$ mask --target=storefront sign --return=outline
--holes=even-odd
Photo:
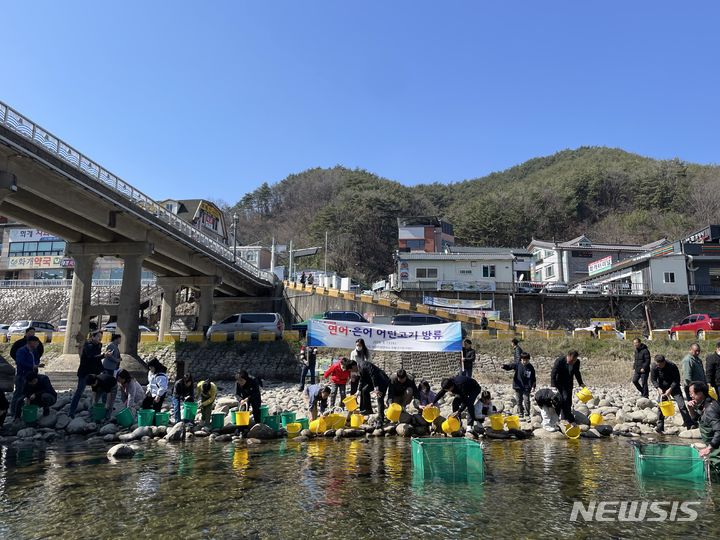
[[[609,256],[593,262],[588,265],[588,272],[589,276],[597,274],[612,267],[612,256]]]
[[[73,259],[62,256],[29,256],[25,257],[10,257],[8,260],[8,270],[19,269],[72,268],[74,267],[74,263]]]
[[[63,241],[63,239],[49,234],[49,233],[35,229],[9,229],[9,240],[11,243],[16,242],[49,241]]]

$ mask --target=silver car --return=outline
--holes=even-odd
[[[43,333],[45,334],[48,340],[52,338],[52,335],[55,330],[54,326],[47,322],[28,320],[20,320],[12,323],[9,328],[7,333],[9,339],[10,335],[25,334],[26,330],[32,326],[35,330],[36,334]]]
[[[216,324],[209,327],[207,334],[208,339],[213,333],[227,333],[231,335],[235,332],[249,332],[253,333],[264,332],[275,332],[276,336],[281,337],[284,330],[284,321],[279,313],[243,313],[241,314],[234,314]]]

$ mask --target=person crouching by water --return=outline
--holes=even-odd
[[[131,411],[134,417],[136,414],[137,410],[141,408],[145,397],[145,392],[142,386],[137,380],[133,378],[127,370],[121,369],[118,373],[116,378],[121,392],[121,398],[123,406]]]
[[[440,390],[433,401],[432,405],[436,406],[439,401],[449,392],[456,397],[452,401],[452,416],[459,418],[463,412],[467,409],[469,415],[468,426],[473,426],[477,419],[475,413],[475,402],[481,392],[481,387],[474,379],[461,375],[451,378],[447,378],[442,381]]]
[[[685,427],[689,429],[693,426],[693,421],[689,414],[683,399],[680,372],[676,364],[667,360],[663,355],[656,355],[654,358],[655,363],[651,370],[650,374],[651,382],[657,391],[658,401],[660,401],[664,398],[674,400],[678,407]],[[663,433],[664,429],[665,417],[659,408],[657,426],[655,430],[658,433]]]
[[[211,420],[211,415],[217,395],[217,388],[216,384],[208,380],[198,382],[197,388],[199,396],[198,399],[201,412],[201,418],[204,425],[209,425]]]
[[[388,405],[393,404],[398,404],[404,409],[411,404],[413,400],[418,394],[418,389],[413,378],[409,376],[404,369],[400,369],[395,374],[391,376],[388,391]]]
[[[414,401],[414,405],[418,412],[422,412],[427,406],[432,406],[436,396],[435,392],[432,391],[429,382],[425,380],[420,382],[418,388],[418,392],[415,400]]]
[[[475,405],[475,413],[477,420],[481,425],[484,420],[492,414],[497,413],[497,409],[492,400],[491,392],[485,390],[480,393],[479,401]]]
[[[49,377],[37,373],[37,371],[33,371],[26,375],[26,381],[23,389],[26,405],[36,405],[43,409],[43,416],[48,416],[50,411],[50,407],[56,403],[57,399],[57,393],[52,386]],[[23,407],[18,407],[16,415],[19,417]]]
[[[515,391],[520,417],[527,416],[528,420],[532,414],[530,402],[530,394],[535,390],[536,384],[536,376],[534,367],[530,362],[530,354],[523,351],[520,355],[519,360],[511,364],[502,365],[502,369],[510,371],[514,371],[513,382],[513,388]]]
[[[93,405],[98,403],[104,400],[105,412],[105,420],[109,419],[111,415],[117,391],[117,380],[114,375],[104,372],[96,375],[91,374],[86,377],[86,385],[91,387],[93,394]]]
[[[308,412],[309,419],[313,420],[317,419],[319,414],[324,414],[327,408],[328,402],[328,398],[331,393],[330,387],[319,384],[314,384],[306,387],[304,391],[303,396]]]
[[[172,400],[174,416],[176,423],[181,421],[181,406],[185,401],[194,402],[195,400],[195,385],[191,373],[185,373],[183,378],[176,381],[174,385]]]
[[[368,415],[373,414],[373,410],[371,401],[374,396],[378,407],[378,419],[376,423],[379,426],[383,426],[385,419],[385,398],[390,383],[390,379],[386,373],[380,368],[368,360],[362,361],[356,361],[351,358],[349,365],[351,371],[355,371],[359,374],[358,383],[358,393],[360,397],[360,408],[362,413]],[[359,339],[358,342],[362,342],[362,347],[366,350],[363,339]],[[357,353],[357,348],[353,353]],[[362,355],[357,355],[357,357],[362,357]]]
[[[238,399],[240,409],[247,408],[252,408],[252,412],[255,423],[261,423],[261,394],[260,390],[261,382],[257,379],[250,376],[246,370],[240,370],[236,376],[236,396]]]
[[[102,335],[102,331],[95,331],[90,334],[88,339],[83,346],[80,358],[80,363],[77,371],[78,383],[77,387],[71,402],[69,413],[70,418],[74,418],[80,400],[84,393],[86,386],[86,377],[91,374],[96,375],[102,372],[102,359],[104,355],[102,351],[101,341]]]
[[[350,371],[342,367],[347,364],[347,358],[341,358],[340,360],[332,364],[324,373],[323,378],[327,380],[329,378],[331,383],[330,408],[335,406],[338,391],[340,395],[340,405],[344,408],[343,400],[346,398],[346,388],[348,381],[350,378]]]
[[[572,411],[572,403],[573,379],[574,377],[582,388],[584,385],[580,371],[580,363],[578,350],[571,350],[564,356],[557,358],[551,372],[551,385],[557,389],[560,402],[561,412],[562,418],[573,426],[576,425],[575,417]]]
[[[146,395],[142,405],[143,409],[152,409],[156,412],[160,412],[168,389],[168,380],[166,367],[153,357],[148,363],[149,372],[148,375],[148,384],[146,390]]]
[[[699,451],[699,455],[709,461],[712,468],[716,473],[720,473],[720,404],[709,396],[708,391],[708,385],[704,382],[695,381],[690,383],[689,388],[691,399],[687,404],[692,418],[699,419],[699,427],[702,440],[707,446]]]
[[[559,415],[561,411],[561,406],[560,399],[557,393],[548,388],[539,389],[535,394],[535,401],[540,410],[542,422],[541,425],[543,429],[549,432],[553,432],[557,431],[557,425],[559,421]]]

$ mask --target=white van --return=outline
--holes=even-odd
[[[232,335],[235,332],[249,332],[253,333],[264,332],[275,332],[276,336],[281,337],[284,330],[284,322],[279,313],[244,313],[242,314],[234,314],[216,324],[209,327],[207,334],[208,339],[214,333],[227,333]]]

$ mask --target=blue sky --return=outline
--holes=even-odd
[[[232,203],[264,181],[277,182],[289,174],[317,166],[361,167],[406,184],[455,181],[482,176],[534,157],[584,145],[607,145],[654,157],[717,164],[720,73],[718,67],[720,6],[716,2],[622,1],[571,2],[535,1],[430,1],[302,2],[180,1],[67,2],[42,1],[2,3],[3,44],[0,98],[151,196],[223,199]]]

